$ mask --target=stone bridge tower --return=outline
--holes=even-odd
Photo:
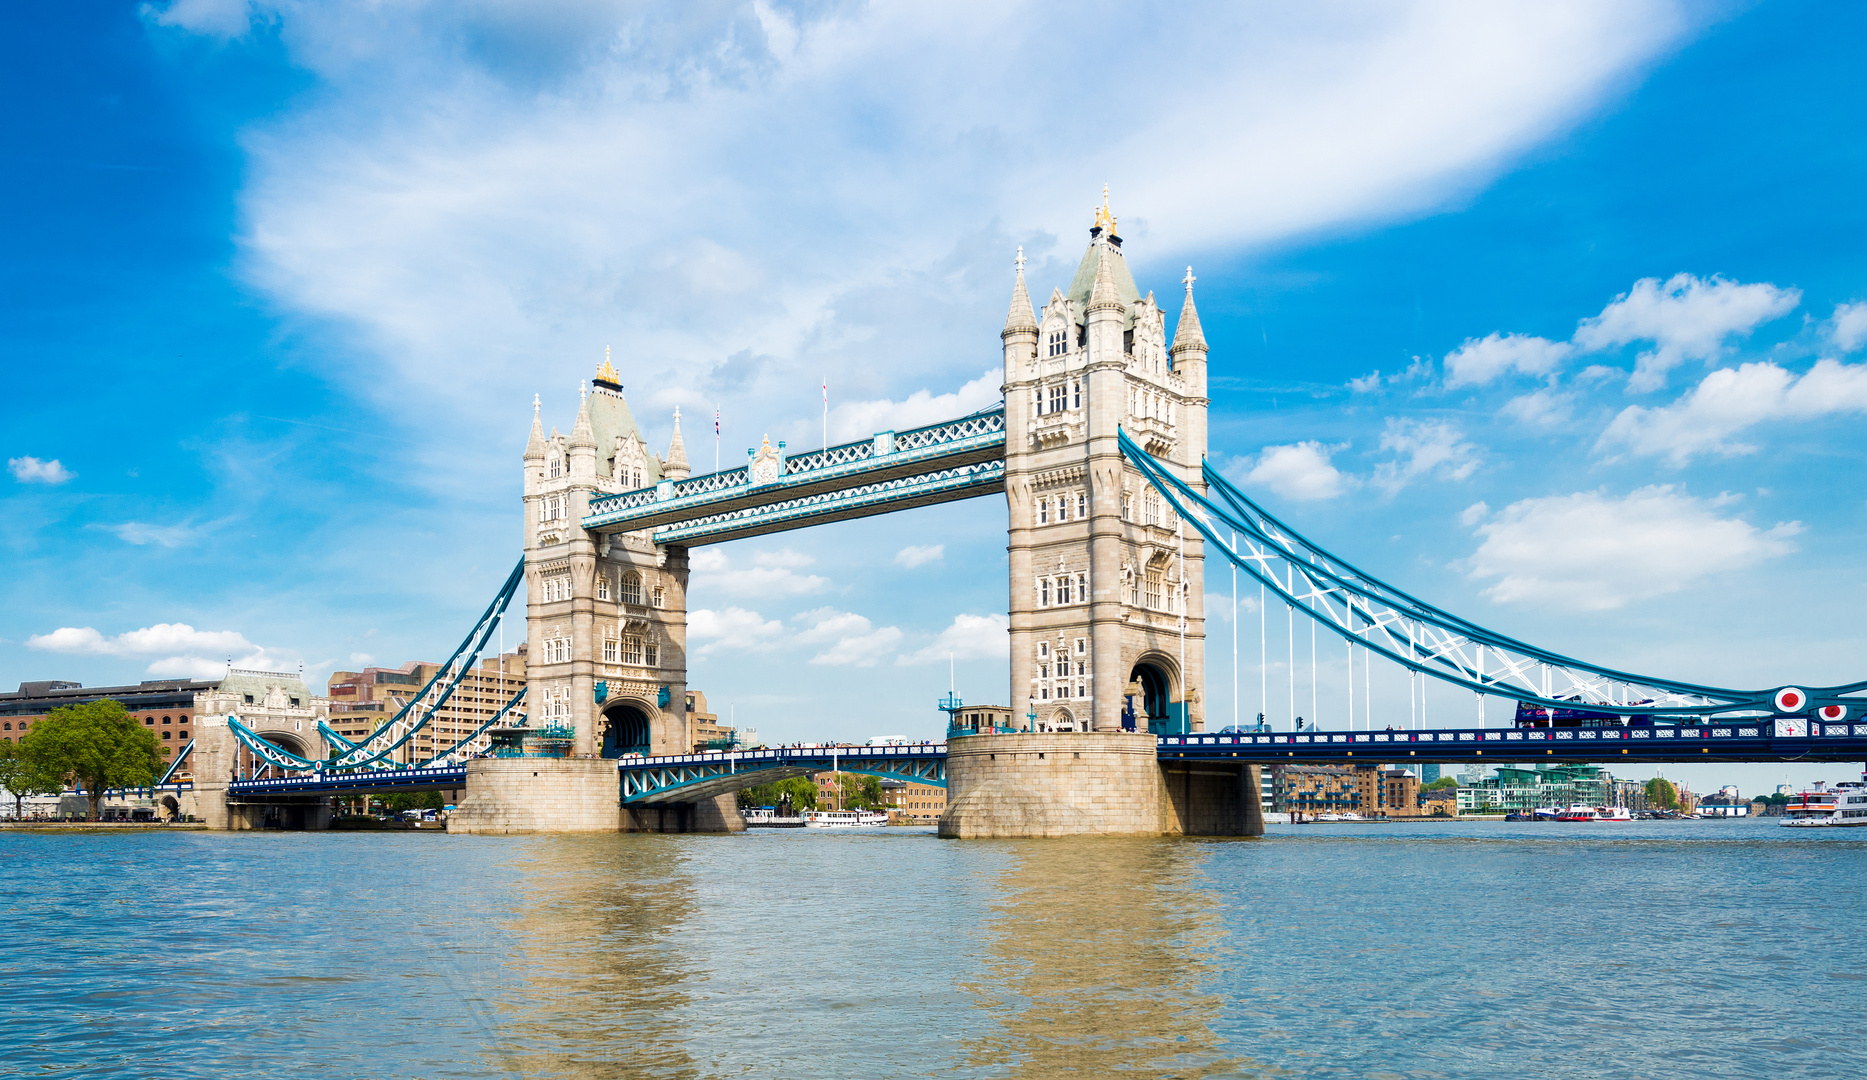
[[[689,473],[676,410],[675,432],[665,459],[647,447],[625,400],[618,374],[607,357],[581,402],[570,436],[545,435],[536,410],[524,457],[524,546],[527,568],[528,713],[533,727],[568,727],[574,731],[574,756],[615,758],[626,752],[673,753],[692,747],[685,714],[687,549],[656,546],[648,532],[609,535],[589,533],[580,526],[593,497],[653,486],[662,479],[684,479]]]
[[[1163,312],[1152,294],[1138,294],[1105,193],[1086,252],[1067,290],[1054,290],[1040,312],[1033,309],[1020,260],[1003,339],[1007,420],[1006,467],[1009,531],[1012,706],[1034,717],[1039,731],[1202,730],[1204,676],[1203,543],[1124,459],[1117,444],[1120,429],[1199,491],[1207,440],[1207,345],[1194,307],[1191,269],[1170,347]]]

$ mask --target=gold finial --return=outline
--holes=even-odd
[[[1103,194],[1103,203],[1096,209],[1094,224],[1096,228],[1105,229],[1112,235],[1117,235],[1116,219],[1109,206],[1109,188],[1105,183]]]
[[[610,359],[610,347],[606,345],[605,350],[605,360],[595,376],[595,382],[602,384],[606,383],[616,387],[620,387],[620,378]]]

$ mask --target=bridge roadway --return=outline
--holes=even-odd
[[[1532,729],[1501,728],[1438,730],[1168,735],[1155,737],[1160,759],[1224,761],[1242,764],[1368,764],[1493,762],[1750,761],[1867,762],[1867,723],[1814,723],[1797,717],[1676,726]],[[620,800],[627,805],[653,805],[709,799],[752,785],[823,772],[840,771],[946,787],[946,746],[938,742],[893,746],[825,746],[619,758]],[[229,786],[229,799],[238,802],[296,801],[331,795],[455,789],[466,786],[465,767],[361,770],[235,781]]]

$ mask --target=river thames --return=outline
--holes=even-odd
[[[733,836],[467,837],[426,834],[0,834],[6,889],[0,1007],[0,1075],[112,1077],[1107,1077],[1838,1077],[1867,1074],[1860,1005],[1867,982],[1867,838],[1853,831],[1786,832],[1770,821],[1588,825],[1475,823],[1275,827],[1266,839],[950,842],[910,828],[842,835],[773,830]]]

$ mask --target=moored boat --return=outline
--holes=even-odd
[[[1598,820],[1598,815],[1595,807],[1576,803],[1556,814],[1556,820],[1560,822],[1590,822]]]
[[[801,815],[780,816],[775,807],[752,807],[741,811],[747,828],[800,828],[805,826],[807,820]]]
[[[805,827],[817,829],[885,827],[888,823],[887,813],[874,811],[840,810],[830,811],[812,811],[805,815]]]
[[[1867,782],[1841,782],[1830,788],[1823,782],[1817,782],[1812,790],[1799,793],[1786,805],[1783,827],[1852,827],[1867,826]]]
[[[1595,808],[1596,814],[1594,820],[1602,822],[1631,822],[1633,817],[1630,811],[1623,807],[1614,807],[1602,806]]]

